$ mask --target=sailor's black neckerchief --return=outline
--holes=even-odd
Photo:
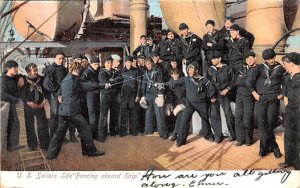
[[[282,66],[283,65],[277,65],[271,70],[270,70],[269,66],[265,63],[263,63],[264,67],[265,67],[264,70],[267,77],[264,83],[264,85],[270,86],[271,84],[271,82],[272,72],[276,69]],[[271,71],[271,75],[270,76],[270,71]]]
[[[30,77],[26,77],[26,79],[30,86],[30,92],[34,91],[34,102],[37,103],[38,103],[39,99],[39,93],[43,94],[43,91],[41,85],[38,83],[41,81],[41,77],[39,75],[37,79],[34,83],[33,81],[28,78]]]

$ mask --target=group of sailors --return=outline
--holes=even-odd
[[[5,63],[6,69],[1,78],[1,100],[11,102],[8,126],[8,150],[15,150],[23,147],[19,144],[19,123],[15,106],[21,97],[23,103],[28,146],[30,150],[36,150],[39,144],[41,149],[47,150],[46,158],[50,160],[57,157],[64,142],[66,133],[69,129],[69,139],[73,142],[78,142],[75,134],[77,129],[80,137],[83,155],[92,156],[99,156],[106,153],[95,148],[94,141],[105,142],[107,136],[146,135],[152,135],[156,130],[162,139],[168,139],[171,132],[170,139],[176,142],[177,148],[187,143],[192,116],[195,111],[200,115],[203,135],[205,139],[211,142],[220,143],[224,139],[220,111],[220,105],[224,111],[226,122],[229,132],[228,141],[236,141],[235,146],[245,145],[250,147],[254,142],[253,137],[254,111],[257,117],[260,147],[258,154],[262,157],[272,152],[276,158],[280,158],[282,154],[277,143],[273,130],[279,126],[278,120],[280,104],[280,99],[284,101],[286,109],[284,129],[285,162],[278,164],[283,168],[292,166],[299,170],[300,156],[300,115],[299,111],[300,97],[300,54],[293,52],[284,56],[281,63],[275,61],[276,55],[274,49],[265,49],[262,53],[263,62],[256,62],[256,54],[251,50],[255,39],[253,35],[234,23],[233,17],[226,17],[224,27],[220,30],[216,30],[214,20],[208,20],[205,25],[208,32],[201,38],[189,30],[188,24],[184,23],[179,24],[180,37],[170,30],[163,30],[161,40],[157,44],[153,44],[153,39],[144,35],[140,36],[141,44],[133,52],[122,60],[118,54],[112,54],[101,63],[97,56],[91,56],[87,58],[79,54],[73,55],[73,61],[65,68],[64,63],[65,53],[59,52],[55,53],[54,62],[45,71],[44,77],[38,74],[37,64],[29,63],[25,68],[28,76],[18,75],[18,64],[11,59]],[[47,99],[50,104],[50,133],[48,129],[44,106]],[[33,117],[37,118],[38,140],[35,131]],[[230,102],[236,102],[235,113],[231,110]]]

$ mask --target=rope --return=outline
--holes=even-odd
[[[287,37],[292,33],[296,31],[300,30],[300,28],[295,28],[297,29],[294,29],[285,34],[276,42],[272,48],[274,50],[277,46],[283,39]]]
[[[0,24],[3,26],[1,31],[0,33],[1,41],[3,41],[4,37],[5,34],[8,27],[11,22],[12,25],[12,21],[10,21],[11,17],[11,16],[7,17],[3,18],[5,19],[0,19]],[[13,7],[13,3],[8,4],[7,2],[7,5],[9,5],[8,8],[12,8]]]
[[[0,13],[2,14],[6,7],[9,3],[10,2],[4,1],[4,3],[1,7]]]
[[[267,9],[276,8],[281,8],[284,6],[273,6],[273,7],[259,8],[250,10],[250,11],[245,14],[247,15],[252,12],[254,11]]]
[[[276,6],[261,8],[253,9],[247,12],[246,15],[247,17],[249,13],[259,10],[276,9],[274,8],[283,8],[283,5],[279,5],[281,6]],[[282,28],[286,29],[284,30],[287,31],[286,24],[283,22],[281,22],[281,23]]]
[[[30,0],[26,1],[17,6],[2,14],[1,13],[0,19],[1,19],[9,15],[17,10],[24,5],[29,2],[29,1]]]
[[[64,4],[51,15],[50,16],[50,17],[43,22],[39,27],[35,28],[33,32],[29,35],[20,43],[14,48],[4,56],[1,60],[2,63],[10,54],[11,54],[19,47],[25,42],[36,32],[46,23],[66,5],[71,1],[66,1]]]

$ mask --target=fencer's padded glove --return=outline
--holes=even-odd
[[[115,82],[115,79],[111,78],[107,81],[112,84]]]
[[[139,102],[139,103],[141,107],[141,108],[146,109],[148,108],[146,98],[144,97],[143,96]]]
[[[176,106],[173,111],[174,116],[177,116],[178,113],[182,111],[184,111],[182,110],[186,107],[182,104],[180,104]]]
[[[164,96],[161,94],[159,94],[157,98],[156,96],[155,103],[156,103],[158,107],[163,107],[164,105]]]
[[[105,85],[105,89],[107,89],[111,88],[111,84],[110,83],[106,83]]]
[[[154,87],[158,89],[158,90],[165,89],[164,84],[165,83],[156,83],[155,82]]]
[[[159,83],[157,89],[158,87],[158,91],[159,90],[165,89],[164,84],[165,83]]]
[[[171,104],[166,104],[166,107],[165,108],[167,116],[170,116],[173,110],[173,105]]]

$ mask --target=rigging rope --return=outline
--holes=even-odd
[[[34,29],[34,31],[30,34],[21,42],[15,47],[10,51],[2,57],[1,62],[2,62],[10,55],[25,42],[36,32],[46,23],[56,14],[61,10],[62,10],[62,8],[66,6],[70,1],[67,1],[57,9],[53,14],[49,16],[50,17],[46,19],[41,25]]]

